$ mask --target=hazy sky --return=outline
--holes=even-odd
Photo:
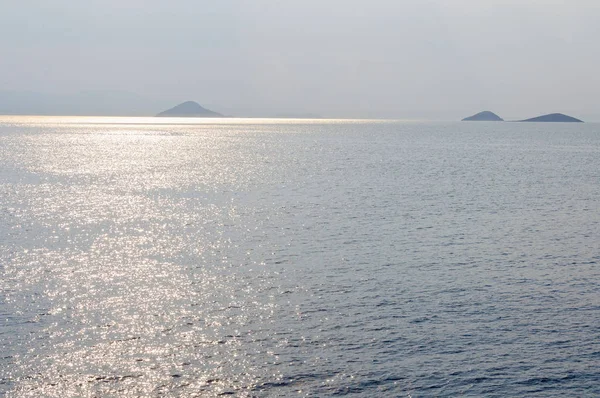
[[[190,99],[230,114],[318,113],[326,116],[455,118],[489,108],[507,119],[557,111],[600,120],[600,0],[277,0],[39,0],[0,0],[0,90],[27,90],[51,93],[71,93],[83,90],[122,90],[174,103]]]

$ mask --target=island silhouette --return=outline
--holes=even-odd
[[[164,111],[156,115],[158,117],[216,117],[214,118],[225,117],[221,114],[208,109],[204,108],[196,102],[192,101],[186,101],[174,107]]]
[[[494,113],[490,111],[482,111],[472,116],[462,119],[462,121],[504,121],[504,120]]]
[[[583,121],[579,119],[560,113],[552,113],[550,114],[544,115],[536,117],[523,120],[519,120],[516,122],[570,122],[583,123]],[[494,113],[489,111],[483,111],[472,116],[462,119],[462,121],[505,121]]]
[[[583,121],[579,119],[560,113],[554,113],[523,120],[520,122],[568,122],[583,123]]]

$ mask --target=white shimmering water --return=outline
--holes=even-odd
[[[168,397],[233,395],[242,397],[313,396],[528,396],[551,397],[600,396],[600,124],[444,123],[369,121],[210,120],[4,117],[0,119],[0,395],[11,397]]]

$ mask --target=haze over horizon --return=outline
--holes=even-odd
[[[600,121],[597,98],[600,87],[600,52],[595,39],[600,36],[600,4],[591,0],[560,1],[440,0],[373,0],[368,3],[356,0],[255,1],[229,0],[208,3],[186,0],[167,3],[156,0],[131,0],[126,3],[114,0],[89,0],[85,4],[64,0],[50,2],[38,1],[4,3],[0,21],[0,107],[16,95],[26,107],[42,94],[59,109],[87,106],[81,112],[137,114],[152,114],[190,99],[221,113],[242,116],[270,116],[280,114],[315,114],[334,117],[366,117],[458,119],[489,109],[509,121],[558,111],[589,121]]]

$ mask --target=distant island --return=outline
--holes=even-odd
[[[583,123],[583,121],[579,119],[566,115],[559,113],[554,113],[523,120],[516,121],[519,122],[570,122]],[[461,120],[464,121],[505,121],[494,113],[489,111],[484,111],[471,116]]]
[[[215,118],[224,117],[223,115],[205,108],[193,101],[187,101],[172,108],[162,112],[155,116],[160,117],[211,117]]]
[[[559,113],[551,113],[553,114],[548,114],[524,120],[521,120],[521,122],[568,122],[583,123],[583,121],[579,119],[566,115]]]
[[[472,116],[462,119],[462,121],[502,121],[504,120],[494,113],[490,111],[483,111]]]

